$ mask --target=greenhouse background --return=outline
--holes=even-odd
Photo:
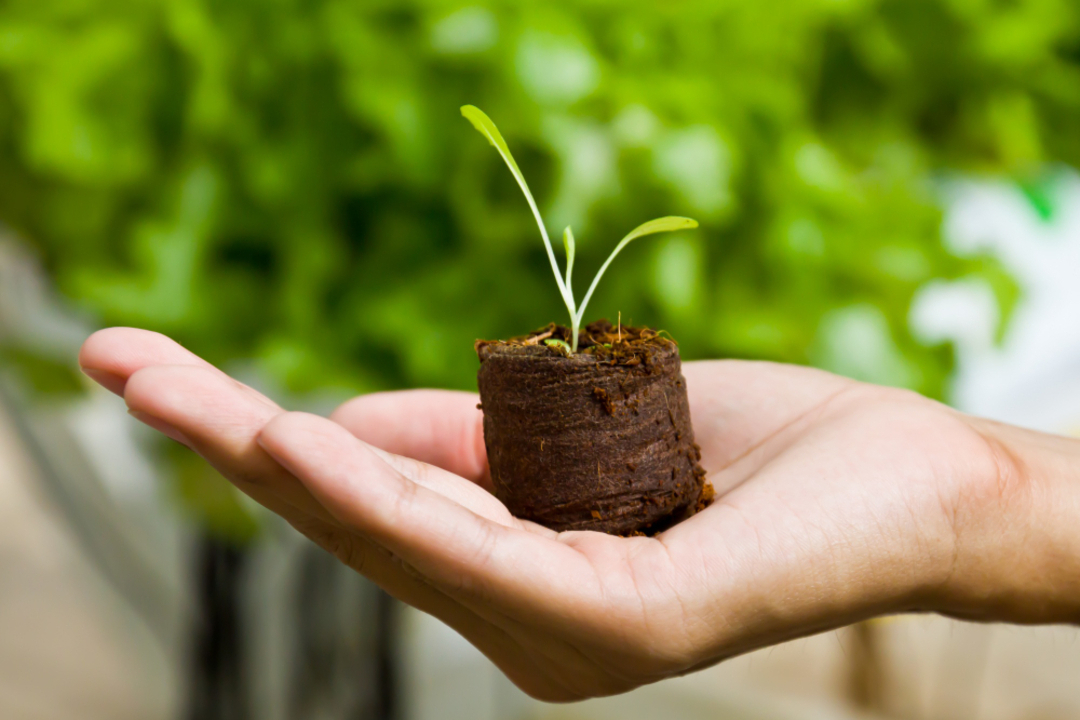
[[[680,707],[681,717],[1054,719],[1078,716],[1080,655],[1074,631],[981,628],[921,617],[880,621],[794,643],[615,699],[557,709],[527,701],[451,631],[388,601],[244,500],[196,456],[147,434],[78,373],[74,357],[81,339],[100,326],[131,325],[163,332],[288,406],[324,413],[355,393],[420,386],[475,389],[475,340],[521,334],[565,315],[533,218],[500,159],[459,114],[461,104],[477,104],[499,124],[535,193],[550,232],[574,227],[581,278],[592,274],[621,235],[649,218],[670,214],[696,217],[701,229],[638,241],[619,256],[591,304],[589,314],[662,328],[678,339],[684,358],[737,357],[809,364],[872,382],[908,387],[974,412],[1060,433],[1080,430],[1080,296],[1071,275],[1080,262],[1080,10],[1070,0],[690,0],[670,3],[317,0],[9,0],[0,7],[0,513],[0,710],[3,717],[402,718],[652,717],[649,707]]]

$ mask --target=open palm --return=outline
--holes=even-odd
[[[330,419],[285,410],[158,334],[117,327],[89,338],[79,359],[90,376],[124,396],[133,414],[200,453],[243,491],[392,595],[445,621],[478,647],[520,687],[537,698],[558,701],[617,693],[783,639],[834,627],[876,614],[911,609],[941,609],[941,595],[964,548],[956,541],[958,525],[965,522],[960,499],[994,483],[971,481],[998,475],[993,454],[975,422],[915,394],[858,383],[812,369],[730,360],[685,365],[695,432],[719,499],[708,509],[655,537],[620,538],[591,532],[556,532],[514,518],[489,491],[480,412],[471,393],[412,391],[362,396],[342,406]]]

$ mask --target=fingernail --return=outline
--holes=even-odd
[[[133,410],[127,412],[134,418],[174,440],[186,446],[190,446],[190,441],[185,435],[175,428],[167,423],[145,412]]]
[[[82,367],[82,372],[96,382],[112,392],[119,395],[123,394],[126,382],[125,378],[120,375],[106,371],[97,369]]]

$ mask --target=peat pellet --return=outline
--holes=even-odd
[[[708,486],[691,425],[686,389],[677,344],[646,328],[614,327],[604,320],[583,329],[578,353],[571,354],[555,340],[569,341],[569,329],[555,325],[511,341],[481,341],[476,344],[480,363],[478,381],[484,420],[484,435],[495,493],[512,514],[556,530],[593,530],[622,535],[653,534],[693,514],[711,500],[713,490]]]

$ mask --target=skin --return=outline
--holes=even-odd
[[[1080,616],[1080,450],[1077,442],[972,418],[910,392],[862,384],[812,369],[759,362],[719,361],[685,364],[693,423],[718,499],[710,508],[654,538],[619,538],[591,532],[556,532],[513,518],[490,492],[476,395],[425,390],[365,395],[343,405],[329,419],[288,411],[159,334],[115,327],[90,336],[79,357],[87,375],[124,398],[134,416],[202,455],[236,486],[393,596],[445,621],[480,649],[524,691],[546,701],[567,701],[616,693],[713,664],[736,654],[883,614],[923,610],[976,620],[1027,623],[1075,623]]]

